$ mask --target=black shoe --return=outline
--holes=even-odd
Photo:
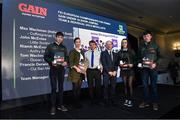
[[[128,107],[133,107],[133,104],[131,100],[129,100],[127,106]]]
[[[126,99],[124,103],[125,107],[126,106],[128,105],[128,101],[130,101]]]
[[[151,104],[153,105],[153,110],[157,111],[159,108],[158,104],[156,103]]]
[[[63,105],[59,106],[58,105],[57,109],[62,111],[65,112],[69,110]]]
[[[142,102],[139,106],[139,108],[145,108],[150,106],[148,103],[144,102]]]
[[[52,107],[50,111],[51,116],[52,115],[55,115],[56,113],[56,108],[54,107]]]

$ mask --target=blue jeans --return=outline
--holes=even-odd
[[[150,101],[155,102],[157,102],[158,98],[157,87],[157,78],[158,74],[156,69],[143,68],[142,71],[142,76],[141,74],[143,86],[144,88],[143,87],[144,97],[144,101],[146,102]],[[151,88],[150,90],[152,91],[149,91],[149,77],[150,79]]]

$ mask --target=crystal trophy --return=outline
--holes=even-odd
[[[80,73],[85,74],[86,74],[87,67],[88,65],[84,59],[81,59],[79,62],[78,68],[81,70]]]
[[[141,60],[143,60],[143,62],[142,66],[148,68],[150,68],[153,63],[153,60],[147,57],[145,57]]]
[[[61,64],[65,61],[64,57],[64,53],[62,52],[56,52],[54,56],[53,64],[59,65],[63,65]]]
[[[130,64],[129,59],[129,57],[125,57],[121,59],[119,63],[121,65],[121,69],[124,70],[125,70],[129,69],[129,65],[127,64]]]

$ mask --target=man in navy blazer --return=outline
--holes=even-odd
[[[108,105],[110,104],[115,105],[115,101],[114,99],[115,95],[116,81],[116,76],[118,67],[117,60],[118,59],[117,54],[112,51],[113,45],[112,41],[107,41],[106,44],[106,50],[101,53],[101,61],[103,68],[103,80],[104,92],[103,90],[104,94],[103,94],[104,96],[105,104]],[[110,82],[110,92],[108,92],[108,86]],[[108,94],[109,93],[111,94]]]

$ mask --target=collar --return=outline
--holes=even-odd
[[[58,44],[55,40],[54,44],[59,45],[57,46],[62,45],[62,43]]]
[[[121,49],[124,51],[128,51],[128,48],[124,48],[126,49]]]
[[[112,50],[107,50],[109,54],[111,52],[112,54]]]
[[[148,45],[152,43],[152,41],[148,42],[144,42],[145,45]]]
[[[94,52],[98,49],[93,49],[95,50],[90,49],[91,53],[93,50]]]

